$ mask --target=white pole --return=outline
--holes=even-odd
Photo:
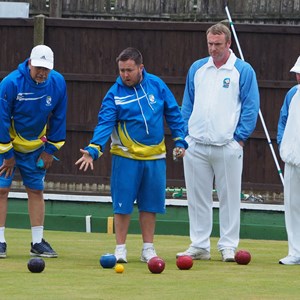
[[[267,138],[268,143],[270,147],[273,158],[275,162],[276,167],[282,183],[283,186],[284,184],[284,180],[283,176],[282,171],[280,168],[275,152],[270,138],[267,128],[265,124],[263,116],[261,112],[261,110],[259,110],[259,115],[265,134]],[[231,18],[229,10],[227,5],[227,1],[225,1],[225,9],[232,31],[233,35],[235,39],[240,56],[243,61],[244,59],[244,57],[239,43],[235,29]]]
[[[87,233],[91,233],[91,217],[93,216],[90,215],[88,215],[85,217],[86,221],[86,231]]]

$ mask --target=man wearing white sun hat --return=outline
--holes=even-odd
[[[12,72],[3,79],[0,85],[0,258],[5,258],[7,254],[7,247],[4,234],[7,210],[7,200],[16,168],[19,169],[28,197],[28,206],[32,235],[32,240],[30,252],[30,256],[57,257],[57,253],[52,248],[43,238],[45,207],[43,195],[45,174],[47,169],[51,167],[53,160],[53,154],[64,145],[66,134],[66,119],[67,99],[66,84],[62,75],[54,70],[54,56],[52,51],[48,46],[38,45],[32,49],[31,55]]]
[[[299,199],[300,191],[300,118],[300,55],[290,72],[295,72],[298,84],[292,87],[286,94],[283,105],[280,112],[278,127],[277,141],[279,146],[281,159],[285,162],[284,181],[284,196],[285,218],[286,229],[288,238],[288,255],[284,258],[280,259],[279,263],[285,265],[293,265],[300,264],[300,197]]]

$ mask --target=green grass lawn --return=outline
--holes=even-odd
[[[6,238],[8,245],[8,257],[0,260],[0,299],[106,299],[218,299],[300,299],[300,266],[284,266],[278,264],[278,260],[287,254],[287,241],[241,240],[239,249],[246,249],[251,252],[252,259],[249,265],[239,265],[235,263],[225,263],[221,261],[221,257],[216,248],[217,239],[212,237],[212,261],[195,261],[192,270],[179,270],[176,266],[175,256],[177,252],[185,250],[190,242],[187,236],[156,236],[155,244],[157,252],[167,263],[164,272],[160,274],[153,274],[149,272],[146,264],[139,261],[142,243],[140,235],[129,235],[127,240],[128,260],[124,273],[119,274],[112,269],[103,269],[99,263],[100,255],[113,252],[115,245],[114,235],[95,233],[85,233],[54,231],[45,231],[45,238],[59,254],[59,258],[45,259],[46,267],[43,273],[30,273],[27,268],[30,247],[31,235],[30,230],[14,229],[6,229]]]

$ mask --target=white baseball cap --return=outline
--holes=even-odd
[[[54,61],[54,57],[53,52],[48,46],[44,45],[38,45],[33,48],[30,55],[31,65],[37,67],[43,67],[51,70],[53,69]]]
[[[299,56],[295,64],[290,71],[291,72],[300,73],[300,56]]]

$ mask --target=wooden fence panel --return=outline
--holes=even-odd
[[[194,0],[176,0],[170,1],[154,0],[150,1],[144,0],[114,0],[114,14],[116,15],[126,13],[133,17],[140,16],[144,16],[144,18],[149,18],[156,16],[160,16],[162,17],[168,15],[172,16],[175,18],[189,18],[194,11]]]
[[[0,66],[1,78],[5,75],[11,70],[17,68],[18,64],[29,56],[30,51],[32,47],[33,39],[33,19],[26,19],[12,20],[0,19],[0,35],[2,39]]]
[[[114,9],[116,13],[121,12],[125,12],[133,15],[140,14],[145,14],[143,15],[152,14],[160,14],[161,6],[161,1],[159,0],[146,1],[140,0],[115,0],[115,2]]]
[[[106,13],[107,11],[106,6],[107,2],[111,2],[110,1],[104,0],[76,0],[78,1],[70,0],[64,0],[62,4],[62,8],[64,12],[66,12],[70,15],[75,14],[73,15],[78,15],[86,13],[89,14],[93,14],[97,15],[99,13]]]
[[[194,5],[195,1],[193,0],[175,0],[173,1],[162,1],[161,8],[162,13],[169,14],[173,15],[176,14],[183,16],[185,14],[189,15],[193,13],[194,11]]]
[[[65,76],[67,83],[69,102],[67,118],[67,143],[57,155],[62,161],[55,163],[48,173],[47,180],[71,183],[109,184],[111,160],[108,143],[103,157],[95,163],[95,169],[84,174],[73,165],[80,155],[79,149],[88,144],[92,136],[102,99],[118,75],[115,59],[121,50],[129,46],[138,47],[143,54],[146,70],[160,76],[168,85],[173,92],[179,104],[181,104],[187,71],[194,60],[207,55],[206,30],[213,23],[148,22],[98,21],[45,18],[45,43],[53,49],[55,54],[55,68]],[[278,158],[278,150],[276,144],[277,123],[284,96],[288,89],[296,83],[295,78],[289,71],[299,55],[300,35],[300,28],[296,26],[247,25],[239,24],[236,29],[245,58],[255,68],[259,83],[261,99],[261,109]],[[245,147],[243,182],[243,188],[281,190],[282,186],[260,120],[258,120],[256,129]],[[0,79],[17,67],[19,63],[29,56],[33,40],[33,19],[26,20],[0,20],[0,34],[5,42],[2,48],[0,64]],[[174,163],[171,158],[172,143],[168,129],[166,127],[168,152],[167,163],[167,173],[168,185],[184,186],[182,162]],[[235,41],[231,46],[238,56]]]
[[[224,1],[218,0],[119,0],[28,0],[30,7],[30,15],[35,16],[41,14],[48,16],[50,15],[50,6],[56,7],[61,4],[62,10],[57,17],[71,18],[120,19],[168,20],[197,21],[216,22],[227,18],[224,8]],[[300,20],[300,0],[230,0],[228,5],[233,20],[237,23],[299,24]],[[24,0],[1,0],[5,2],[24,2]]]

